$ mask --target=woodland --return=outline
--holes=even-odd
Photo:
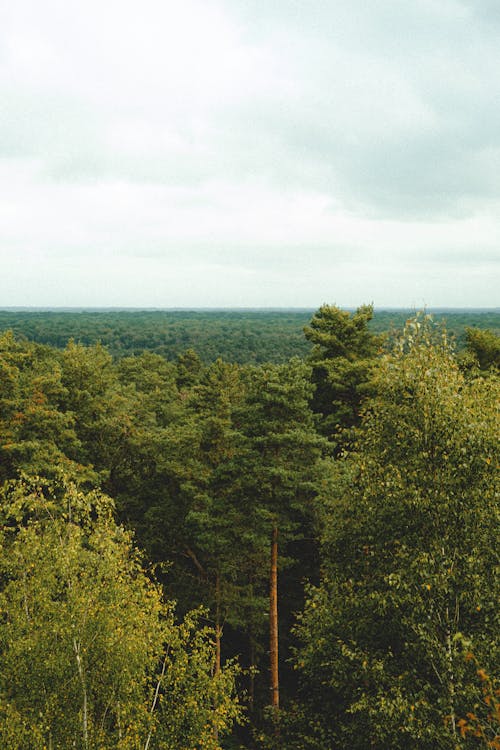
[[[442,750],[500,748],[500,684],[498,435],[500,357],[497,313],[469,312],[444,324],[427,313],[378,318],[369,304],[350,312],[325,303],[315,313],[178,313],[167,320],[162,312],[126,313],[0,312],[0,747],[10,750]]]
[[[305,309],[275,310],[83,310],[0,310],[0,331],[11,330],[19,337],[61,348],[71,340],[88,345],[102,343],[114,358],[150,351],[172,360],[190,348],[194,349],[205,365],[219,358],[241,364],[285,363],[294,356],[305,358],[311,353],[312,342],[304,337],[303,328],[309,323],[314,311]],[[467,341],[466,328],[487,329],[500,336],[500,310],[442,309],[432,313],[435,323],[444,323],[458,350],[464,349]],[[407,319],[415,315],[415,310],[375,310],[367,326],[372,333],[401,332]]]

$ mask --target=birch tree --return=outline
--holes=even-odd
[[[297,656],[297,668],[304,673],[307,699],[328,739],[323,736],[317,747],[408,748],[452,750],[478,742],[470,733],[462,733],[458,722],[471,711],[481,711],[482,696],[474,666],[477,662],[494,679],[499,660],[499,567],[498,544],[499,512],[497,479],[499,378],[467,380],[460,371],[444,337],[434,338],[430,322],[421,318],[410,322],[396,351],[382,360],[377,380],[377,396],[366,411],[355,448],[338,461],[325,466],[323,477],[322,543],[324,579],[320,587],[312,590],[299,630],[304,643]]]
[[[163,601],[158,587],[146,576],[129,534],[114,523],[110,499],[99,493],[83,493],[73,485],[31,480],[28,484],[16,482],[2,489],[0,567],[1,580],[0,597],[0,744],[12,750],[75,749],[83,750],[130,749],[187,750],[200,743],[211,750],[217,750],[216,731],[222,735],[240,713],[233,697],[234,668],[230,667],[213,677],[213,631],[200,627],[197,615],[190,614],[182,623],[176,624],[172,605]]]

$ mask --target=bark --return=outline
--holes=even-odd
[[[80,680],[82,691],[82,725],[83,743],[85,750],[88,748],[88,709],[87,692],[85,674],[80,653],[80,645],[73,637],[73,645],[77,663],[78,673]]]
[[[278,659],[278,601],[277,578],[278,546],[278,527],[274,526],[272,533],[271,550],[270,583],[270,678],[271,704],[273,708],[279,709],[279,682]]]
[[[451,628],[449,621],[449,611],[447,606],[446,611],[447,626],[446,641],[446,647],[448,666],[448,687],[450,706],[450,715],[451,727],[453,735],[456,735],[457,731],[456,723],[455,702],[455,679],[453,661],[453,654]]]
[[[215,661],[214,670],[216,678],[220,674],[221,668],[221,646],[222,628],[221,624],[220,601],[221,597],[220,586],[220,576],[217,571],[215,582],[215,596],[216,600],[215,623]],[[218,743],[219,733],[217,727],[214,727],[213,734],[215,742]],[[214,703],[214,709],[217,707]]]
[[[118,737],[120,741],[122,738],[121,717],[121,706],[119,700],[117,703],[117,717]]]
[[[187,556],[191,559],[199,573],[203,580],[207,578],[207,574],[205,570],[199,561],[194,551],[187,547],[185,551],[186,556]]]
[[[165,674],[168,659],[169,655],[170,647],[167,647],[166,653],[163,662],[161,673],[157,683],[152,704],[150,710],[150,716],[152,716],[155,710],[159,697],[161,684]],[[148,750],[151,741],[153,730],[152,724],[144,747],[144,750]]]

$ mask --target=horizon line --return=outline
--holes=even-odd
[[[110,311],[117,312],[308,312],[317,310],[324,304],[331,303],[323,303],[317,306],[182,306],[164,307],[154,306],[150,307],[140,306],[113,305],[109,306],[93,305],[76,305],[72,306],[62,305],[51,306],[33,305],[20,305],[0,306],[0,312],[106,312]],[[454,306],[450,305],[434,306],[425,306],[418,307],[414,305],[402,306],[386,305],[373,306],[374,312],[413,311],[443,312],[460,311],[495,312],[500,312],[500,307],[486,306]],[[348,311],[355,310],[361,305],[336,305],[332,302],[332,305]]]

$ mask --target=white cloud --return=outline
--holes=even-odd
[[[378,0],[371,4],[342,0],[337,3],[186,0],[105,1],[18,0],[0,9],[0,253],[4,267],[0,304],[249,305],[315,305],[330,298],[349,305],[372,299],[379,304],[410,304],[421,298],[428,304],[496,305],[495,262],[500,236],[500,116],[497,105],[497,71],[500,63],[494,7],[489,2]]]

